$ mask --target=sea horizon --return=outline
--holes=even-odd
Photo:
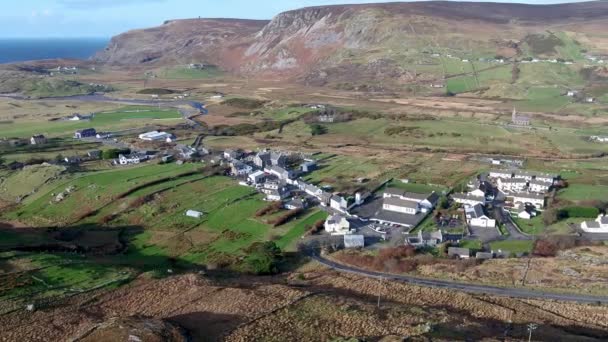
[[[51,59],[87,59],[93,56],[97,52],[105,48],[105,47],[111,39],[102,37],[62,38],[31,37],[27,38],[10,37],[0,38],[0,64]]]

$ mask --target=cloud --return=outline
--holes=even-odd
[[[141,4],[142,5],[153,3],[160,3],[167,2],[167,0],[102,0],[104,1],[96,0],[59,0],[59,4],[64,7],[72,9],[84,10],[89,9],[96,9],[103,8],[118,7]]]

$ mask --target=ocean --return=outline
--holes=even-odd
[[[98,51],[104,49],[108,43],[110,39],[102,38],[66,38],[14,39],[6,39],[0,38],[0,63],[8,63],[25,61],[46,59],[67,58],[86,59],[92,56]]]

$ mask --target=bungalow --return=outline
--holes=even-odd
[[[253,170],[253,168],[249,165],[244,163],[237,160],[236,160],[230,163],[231,170],[231,174],[234,176],[244,176],[250,174]]]
[[[279,187],[278,189],[266,189],[262,191],[266,194],[266,200],[269,201],[281,201],[286,198],[288,194],[287,190],[283,187]]]
[[[87,129],[77,130],[74,135],[75,140],[76,139],[80,139],[90,137],[95,137],[96,135],[96,130],[93,128],[89,128]]]
[[[299,182],[300,188],[300,190],[302,190],[307,194],[309,195],[320,199],[323,193],[322,189],[314,185],[304,182],[300,181],[302,182]]]
[[[474,227],[491,228],[496,228],[496,220],[490,218],[486,215],[484,211],[484,207],[480,204],[476,204],[476,205],[465,208],[465,214],[467,221],[469,225]]]
[[[249,181],[253,184],[256,185],[261,183],[265,178],[266,174],[262,171],[255,171],[257,172],[250,173],[248,177]]]
[[[589,233],[608,233],[608,216],[606,215],[601,215],[594,221],[587,221],[582,223],[581,225],[581,229],[586,232]]]
[[[326,219],[325,224],[325,231],[333,235],[344,235],[351,234],[350,223],[347,218],[341,215],[332,215]]]
[[[144,161],[148,160],[149,157],[145,154],[141,153],[131,153],[133,154],[126,155],[120,154],[119,157],[118,161],[120,165],[127,165],[138,164]]]
[[[453,247],[449,247],[448,250],[448,256],[451,257],[455,257],[461,259],[466,259],[470,258],[470,249],[466,248]]]
[[[363,248],[365,244],[365,239],[364,235],[344,235],[344,244],[345,248]]]
[[[295,198],[285,203],[284,207],[289,210],[304,209],[306,209],[308,205],[306,199],[299,198]]]
[[[529,204],[528,205],[520,204],[516,209],[517,217],[521,219],[528,220],[532,219],[533,217],[537,216],[536,208],[533,205]]]
[[[529,204],[534,205],[537,209],[543,209],[545,205],[545,195],[541,194],[537,194],[526,192],[519,192],[521,193],[516,193],[511,196],[515,205],[524,205]]]
[[[31,145],[41,145],[46,143],[47,141],[46,137],[45,136],[40,134],[41,135],[35,135],[30,138],[30,141]]]
[[[452,199],[457,203],[462,204],[466,206],[473,206],[479,204],[484,205],[486,202],[486,198],[483,196],[476,196],[468,194],[460,193],[458,194],[454,194],[452,195]]]
[[[443,242],[443,235],[440,229],[432,232],[424,232],[421,230],[419,230],[417,235],[413,236],[408,236],[406,239],[406,244],[411,245],[417,247],[427,247],[425,246],[433,247],[437,246]]]

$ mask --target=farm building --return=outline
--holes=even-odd
[[[47,141],[46,137],[43,135],[35,135],[31,137],[30,140],[31,145],[41,145],[46,143]]]
[[[203,216],[203,213],[199,211],[191,210],[187,210],[186,212],[186,216],[194,218],[199,219]]]
[[[171,142],[175,140],[175,136],[172,134],[166,132],[152,131],[150,132],[144,133],[139,135],[139,139],[141,140],[148,141],[162,141]]]
[[[90,137],[95,137],[97,133],[95,132],[97,131],[93,128],[89,128],[87,129],[77,130],[74,135],[75,140],[76,139],[80,139]]]

